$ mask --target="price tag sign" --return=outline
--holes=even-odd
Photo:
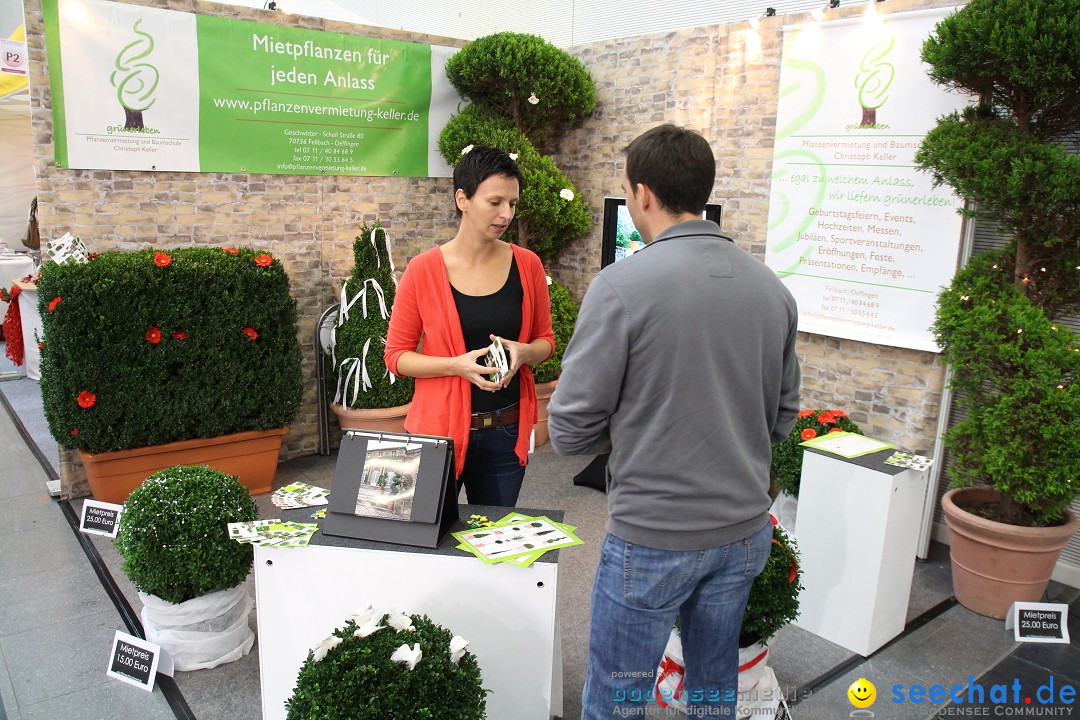
[[[94,534],[115,538],[119,529],[120,517],[123,511],[123,506],[94,500],[85,500],[80,518],[80,530],[85,533]]]
[[[27,75],[27,44],[23,42],[6,39],[0,39],[0,72],[25,76]]]
[[[148,691],[152,691],[161,653],[160,646],[119,631],[116,631],[106,675]]]
[[[1068,628],[1068,605],[1043,603],[1017,602],[1012,607],[1006,619],[1006,629],[1014,630],[1014,638],[1016,642],[1071,643]]]

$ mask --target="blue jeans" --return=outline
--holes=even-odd
[[[485,429],[471,430],[463,469],[458,478],[458,488],[464,483],[468,504],[515,507],[526,469],[521,465],[515,450],[518,437],[518,423],[513,423]]]
[[[616,714],[632,717],[624,711],[645,707],[647,700],[655,698],[656,672],[677,615],[680,621],[685,666],[684,687],[687,693],[688,717],[735,717],[738,667],[738,637],[750,588],[771,553],[772,525],[767,522],[761,530],[744,539],[720,547],[694,551],[670,551],[632,544],[608,533],[605,537],[593,589],[587,675],[582,698],[582,720],[606,720]]]

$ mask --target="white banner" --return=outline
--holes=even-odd
[[[933,188],[929,174],[914,168],[914,156],[925,134],[940,116],[969,103],[967,98],[932,84],[920,59],[921,46],[938,22],[955,8],[886,15],[868,14],[858,19],[793,26],[785,30],[765,263],[777,272],[798,301],[801,331],[921,350],[938,351],[930,331],[937,293],[950,281],[955,270],[961,231],[960,201],[947,187]]]

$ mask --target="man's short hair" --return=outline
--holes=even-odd
[[[518,165],[506,152],[491,147],[476,145],[460,159],[454,169],[453,178],[455,199],[458,188],[463,190],[466,197],[471,199],[482,182],[492,176],[503,175],[516,179],[521,190],[524,186],[524,178]],[[458,216],[463,214],[455,201],[455,209]]]
[[[633,192],[639,183],[649,187],[667,212],[674,214],[689,213],[702,214],[713,188],[716,170],[715,159],[707,140],[695,131],[670,124],[666,124],[654,128],[637,137],[626,148],[626,174]]]

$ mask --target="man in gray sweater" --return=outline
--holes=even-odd
[[[786,438],[798,412],[800,374],[796,353],[797,308],[794,299],[772,271],[721,234],[717,224],[700,219],[715,180],[715,160],[707,141],[694,131],[663,124],[629,143],[622,183],[630,215],[647,246],[601,271],[586,292],[574,334],[563,357],[563,372],[549,406],[549,433],[556,452],[567,456],[611,451],[607,472],[609,518],[593,591],[588,673],[583,694],[583,720],[637,715],[650,695],[673,621],[680,620],[686,670],[684,682],[690,716],[735,717],[738,635],[750,587],[769,555],[773,530],[768,516],[771,445]]]

